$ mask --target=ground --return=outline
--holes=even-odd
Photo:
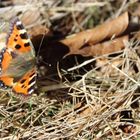
[[[0,98],[0,136],[2,140],[20,139],[53,140],[66,139],[83,140],[97,140],[112,139],[116,140],[131,139],[135,139],[139,140],[140,130],[139,126],[140,114],[139,104],[140,82],[140,66],[139,31],[140,3],[137,1],[117,0],[96,1],[92,0],[84,1],[80,0],[76,1],[70,0],[43,0],[23,0],[2,0],[0,3],[0,43],[1,47],[5,47],[5,43],[6,37],[9,31],[9,26],[11,19],[16,16],[20,19],[27,30],[35,49],[36,54],[37,78],[35,92],[28,98],[24,96],[20,97],[10,91],[2,90]]]

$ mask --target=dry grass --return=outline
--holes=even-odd
[[[80,64],[77,59],[76,64],[66,70],[62,67],[61,69],[57,68],[60,79],[59,84],[52,85],[47,83],[46,80],[37,82],[39,83],[43,82],[43,86],[38,88],[38,93],[33,94],[32,97],[27,100],[21,100],[12,96],[5,92],[1,92],[0,101],[0,134],[1,140],[33,139],[38,140],[49,140],[69,139],[73,140],[112,139],[114,140],[119,139],[139,139],[140,130],[139,125],[140,116],[139,113],[139,104],[140,68],[140,59],[137,52],[139,49],[139,41],[134,42],[132,37],[131,42],[126,42],[126,48],[120,52],[115,56],[105,55],[86,60]],[[70,0],[64,1],[47,0],[43,2],[38,0],[25,2],[19,1],[20,5],[17,5],[17,1],[15,0],[15,7],[10,7],[0,8],[0,18],[6,20],[20,12],[19,17],[24,17],[23,19],[27,18],[27,12],[32,9],[34,11],[32,20],[38,22],[32,22],[28,25],[29,31],[35,26],[39,24],[50,26],[56,31],[61,32],[63,36],[77,32],[104,22],[109,17],[114,17],[126,10],[133,11],[138,2],[128,2],[119,0],[114,2],[105,1],[103,2],[95,2],[92,0],[83,4],[82,0],[76,3]],[[104,59],[108,60],[105,63],[98,65],[100,60],[104,60]],[[67,77],[68,73],[72,78],[77,80],[72,80]],[[39,14],[38,18],[35,17],[37,11]],[[124,129],[131,132],[124,133]],[[29,18],[25,22],[30,23]],[[90,68],[86,69],[87,64]],[[6,15],[5,14],[4,10],[7,10]],[[81,70],[84,71],[81,75]],[[1,24],[3,30],[3,24]]]

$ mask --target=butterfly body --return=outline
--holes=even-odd
[[[2,48],[0,52],[0,88],[3,89],[12,89],[13,92],[18,94],[21,95],[29,95],[34,91],[34,87],[36,82],[36,72],[35,61],[36,63],[35,57],[35,53],[34,48],[26,31],[20,20],[18,18],[14,18],[11,23],[10,27],[10,31],[6,42],[6,47]]]

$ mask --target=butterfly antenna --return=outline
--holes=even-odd
[[[40,42],[38,51],[36,56],[37,58],[37,62],[39,59],[38,60],[39,56],[39,55],[41,48],[42,45],[46,34],[47,33],[46,29],[45,32],[44,32]],[[46,21],[45,26],[46,28],[47,23]]]

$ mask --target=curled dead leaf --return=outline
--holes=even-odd
[[[107,54],[113,53],[121,50],[125,48],[125,46],[124,42],[127,41],[128,41],[128,36],[126,35],[127,36],[123,36],[112,40],[106,41],[105,42],[96,44],[97,45],[88,46],[82,49],[78,50],[72,53],[76,54],[80,54],[84,56],[97,56]]]
[[[117,36],[124,32],[128,26],[128,13],[126,12],[117,18],[102,24],[92,29],[87,30],[76,34],[74,35],[72,35],[67,38],[60,41],[60,42],[69,47],[70,52],[66,55],[73,54],[77,54],[77,51],[78,53],[80,49],[84,48],[85,45],[93,45],[98,43],[99,42],[105,40],[103,39],[111,38],[113,36]]]

